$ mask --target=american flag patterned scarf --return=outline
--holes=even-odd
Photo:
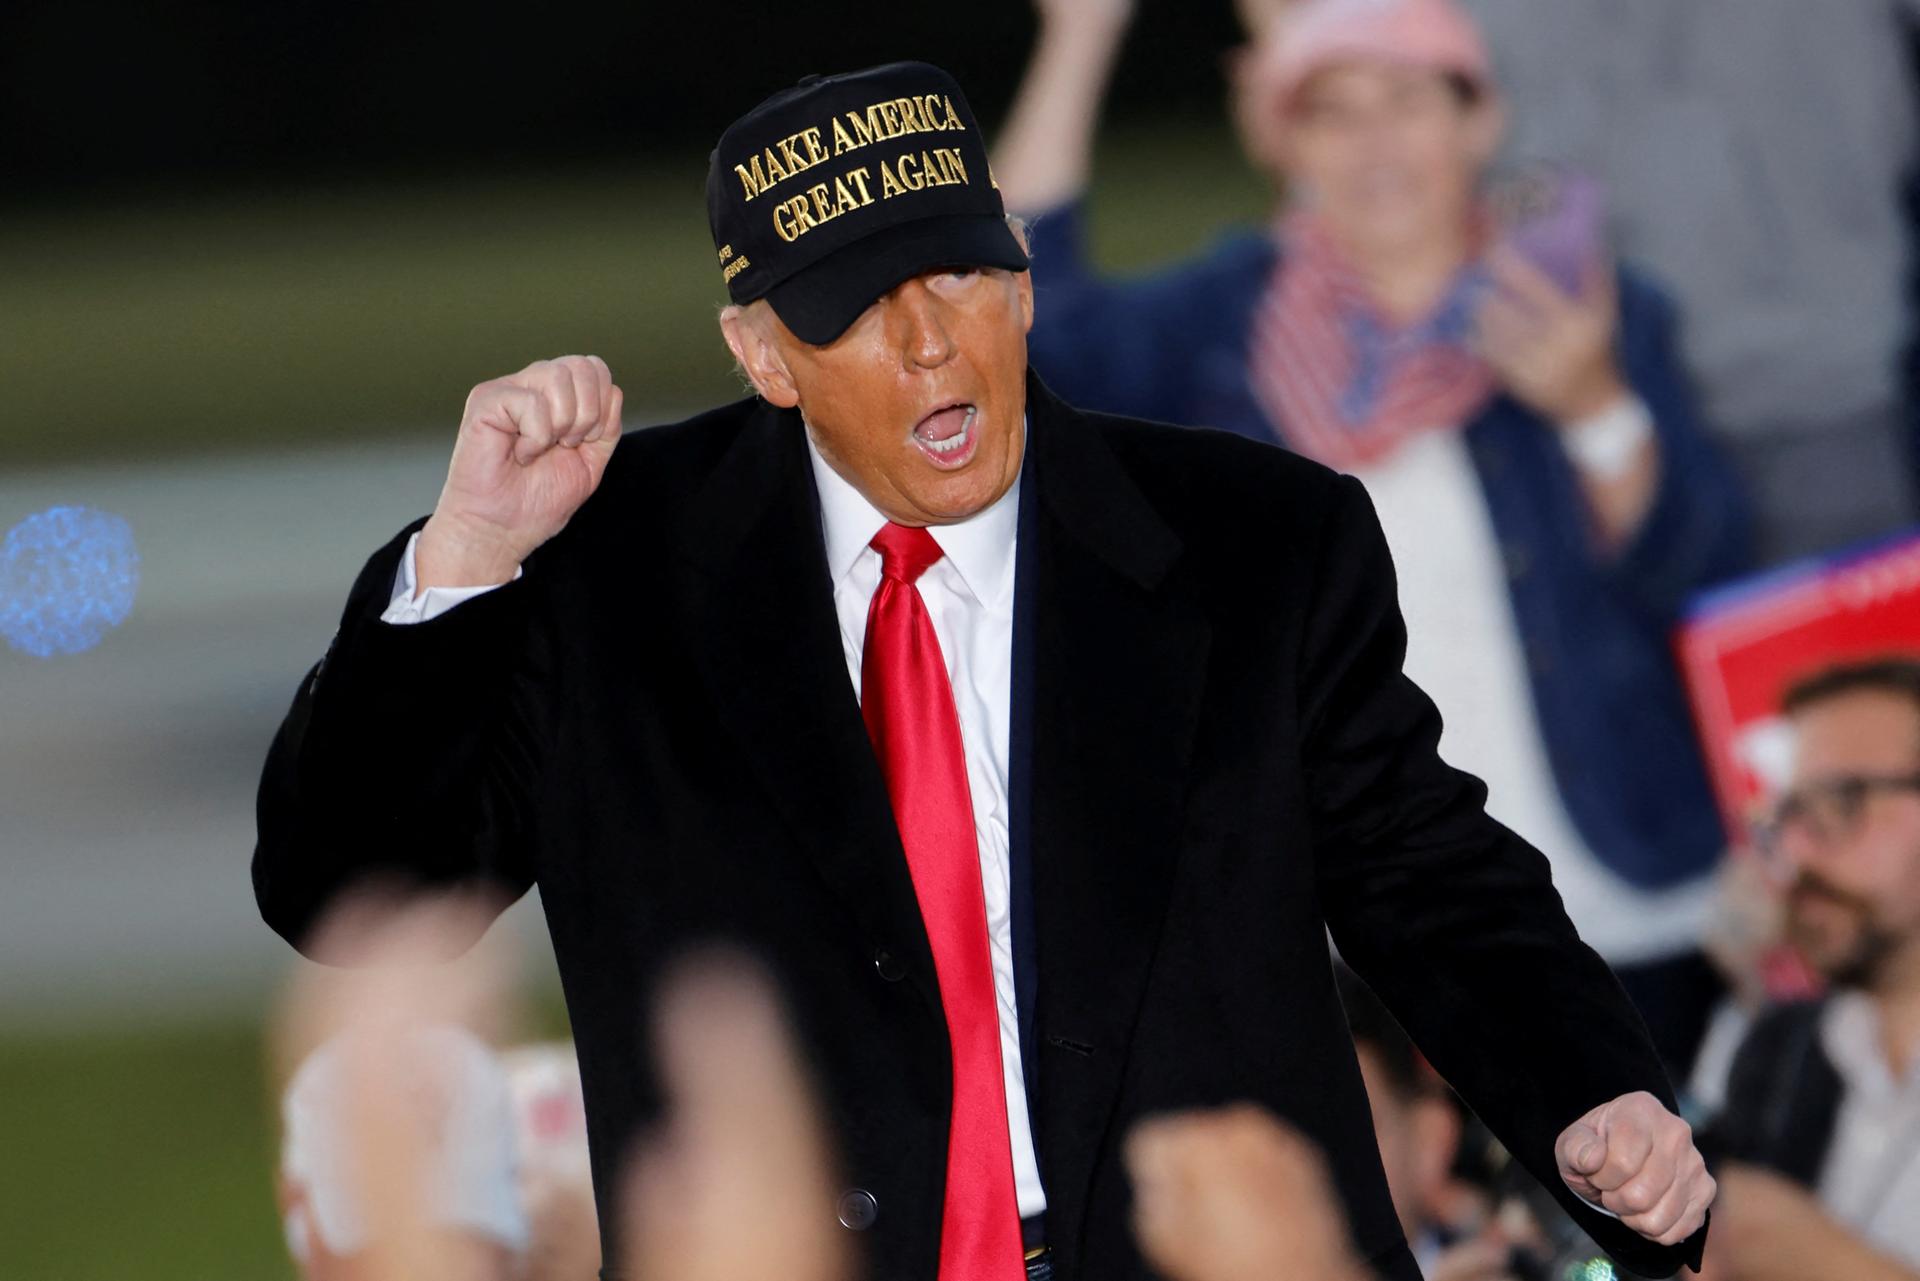
[[[1248,354],[1251,384],[1279,438],[1295,451],[1346,472],[1385,458],[1417,432],[1463,427],[1489,399],[1496,387],[1491,371],[1468,347],[1474,309],[1486,279],[1474,265],[1463,269],[1434,310],[1419,322],[1396,326],[1381,315],[1359,276],[1311,214],[1299,213],[1281,223],[1281,257],[1254,318]]]

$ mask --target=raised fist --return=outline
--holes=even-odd
[[[445,485],[416,548],[417,587],[490,585],[507,582],[531,552],[559,532],[598,486],[621,433],[622,394],[604,361],[595,356],[570,356],[536,362],[520,372],[475,386],[468,398]]]

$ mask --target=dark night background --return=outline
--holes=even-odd
[[[905,57],[936,61],[962,80],[983,119],[997,122],[1014,90],[1035,21],[1022,3],[839,3],[492,6],[425,0],[380,4],[346,0],[176,0],[159,4],[128,0],[29,0],[0,10],[0,186],[13,196],[96,192],[126,183],[221,181],[275,175],[524,164],[543,166],[589,158],[702,149],[751,101],[810,72],[832,72]],[[1218,114],[1220,54],[1238,35],[1230,4],[1145,6],[1114,89],[1114,116],[1121,121]]]

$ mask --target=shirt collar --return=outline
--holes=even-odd
[[[1021,478],[1017,474],[1013,484],[993,505],[958,523],[933,526],[929,530],[976,600],[985,605],[997,600],[1014,559]],[[808,454],[821,504],[824,540],[830,577],[836,584],[844,579],[888,519],[823,458],[808,429],[806,436]]]
[[[1820,1030],[1824,1050],[1851,1090],[1883,1098],[1912,1087],[1920,1087],[1920,1060],[1911,1063],[1906,1081],[1895,1081],[1885,1055],[1878,1008],[1867,993],[1850,989],[1833,994],[1823,1015]]]

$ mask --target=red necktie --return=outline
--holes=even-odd
[[[977,841],[958,718],[939,642],[915,580],[944,555],[927,530],[888,523],[871,542],[882,557],[882,579],[870,604],[862,663],[862,712],[884,774],[930,945],[951,1042],[953,1089],[939,1269],[939,1281],[1024,1281],[1025,1269],[1012,1166],[998,1017]]]

